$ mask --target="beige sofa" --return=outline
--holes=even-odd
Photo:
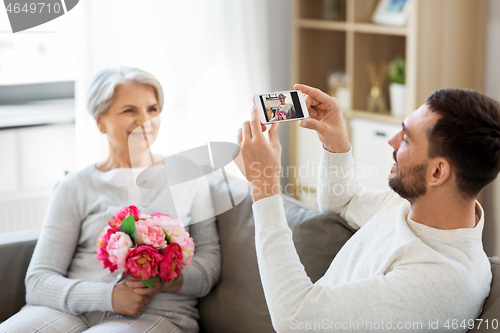
[[[199,306],[200,314],[200,326],[204,332],[228,333],[235,332],[239,333],[274,332],[260,282],[254,244],[254,224],[251,207],[251,199],[248,195],[241,203],[234,208],[218,216],[218,226],[221,239],[222,255],[222,276],[219,283],[208,296],[200,300]],[[284,197],[285,208],[289,225],[293,231],[293,238],[300,258],[310,279],[315,282],[324,274],[338,251],[354,232],[340,217],[334,214],[323,214],[288,197]],[[2,300],[0,307],[0,322],[4,320],[19,310],[24,303],[24,276],[39,233],[35,230],[16,234],[0,235],[0,293]],[[483,321],[481,327],[471,331],[478,332],[491,332],[491,325],[494,319],[500,322],[500,260],[491,258],[491,262],[494,278],[490,295],[485,303],[481,317]],[[244,186],[232,187],[233,195],[238,191],[248,191]],[[225,190],[225,186],[213,186],[213,192]],[[488,319],[488,330],[485,324]]]

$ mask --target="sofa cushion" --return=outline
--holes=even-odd
[[[24,281],[27,269],[32,256],[33,251],[40,233],[40,229],[35,229],[26,231],[7,233],[0,234],[0,254],[1,252],[0,265],[2,268],[0,271],[0,295],[2,295],[2,306],[0,306],[0,322],[5,320],[20,310],[25,303],[25,286]]]
[[[482,315],[479,318],[483,320],[476,320],[475,324],[475,328],[468,332],[490,332],[494,330],[493,328],[500,329],[500,316],[499,318],[500,310],[500,260],[496,257],[492,257],[490,260],[492,272],[492,281],[490,293],[483,307]]]
[[[492,283],[490,293],[485,304],[483,308],[483,313],[488,312],[495,304],[497,307],[495,312],[500,315],[500,260],[496,257],[491,257],[490,260],[493,278],[492,279]]]
[[[253,203],[249,194],[241,203],[234,208],[218,216],[218,225],[221,242],[222,254],[222,273],[220,282],[209,295],[202,299],[199,304],[201,328],[206,332],[274,332],[271,322],[260,279],[256,256],[254,235],[255,231],[251,204]],[[314,282],[324,275],[335,255],[354,232],[341,218],[334,214],[323,214],[302,204],[295,200],[285,196],[284,202],[288,225],[292,228],[294,242],[300,259],[309,277]],[[231,180],[231,189],[233,195],[248,192],[247,183]],[[213,183],[211,187],[214,191],[227,188]]]

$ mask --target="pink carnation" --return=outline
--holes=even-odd
[[[158,274],[158,269],[159,263],[162,257],[157,250],[150,246],[143,245],[131,250],[126,257],[126,273],[130,273],[133,278],[146,280]]]
[[[109,260],[109,255],[107,250],[107,246],[111,236],[117,231],[109,227],[106,227],[98,238],[97,241],[97,252],[96,257],[104,268],[104,269],[109,268],[112,274],[118,267]]]
[[[181,272],[181,268],[180,266],[182,258],[182,253],[181,249],[179,245],[175,243],[170,243],[164,251],[159,266],[159,277],[164,281],[170,281],[180,276]]]
[[[193,239],[190,237],[189,233],[183,229],[174,229],[166,230],[170,237],[172,243],[178,243],[182,250],[183,258],[181,263],[181,267],[184,268],[192,263],[192,258],[194,254],[195,246]]]
[[[109,257],[109,261],[115,265],[123,272],[125,271],[125,262],[127,255],[132,247],[133,247],[133,243],[129,235],[125,233],[121,232],[115,232],[110,238],[107,246],[107,250]]]
[[[131,215],[133,215],[135,221],[139,220],[140,213],[137,207],[132,205],[131,206],[125,207],[120,210],[117,210],[111,220],[108,222],[109,226],[117,231],[120,231],[120,227],[123,220],[127,217]]]
[[[162,228],[158,222],[151,219],[147,219],[145,220],[141,220],[136,223],[137,237],[137,243],[143,245],[149,245],[154,247],[158,249],[164,249],[167,245],[165,238],[165,235]]]

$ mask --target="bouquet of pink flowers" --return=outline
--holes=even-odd
[[[97,258],[104,269],[109,268],[112,274],[117,269],[126,274],[130,274],[134,279],[141,279],[147,287],[152,288],[156,274],[164,281],[170,281],[175,279],[181,274],[181,270],[191,264],[194,253],[194,242],[179,219],[172,218],[168,215],[160,213],[146,214],[141,214],[136,206],[128,206],[116,212],[97,240]]]
[[[276,116],[277,118],[277,120],[287,120],[287,117],[285,113],[281,111],[279,111]]]

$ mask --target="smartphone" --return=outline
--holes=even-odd
[[[260,94],[255,95],[253,99],[255,107],[258,109],[261,122],[265,124],[276,122],[283,122],[303,119],[309,117],[308,111],[305,102],[303,93],[299,90],[295,90],[291,91],[284,91],[272,93]]]

